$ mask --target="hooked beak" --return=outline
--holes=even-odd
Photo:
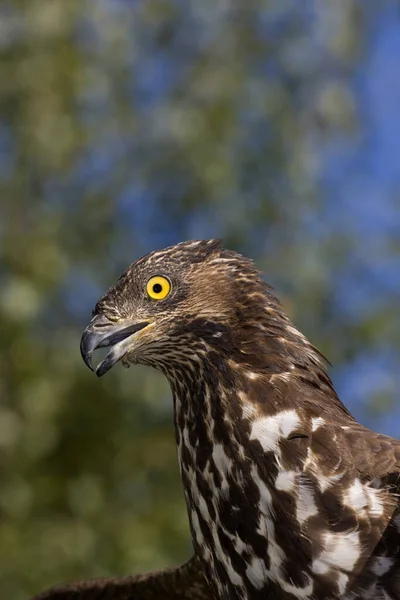
[[[92,354],[97,348],[112,346],[110,350],[103,361],[96,367],[96,375],[100,377],[110,370],[112,366],[122,358],[127,351],[132,341],[130,338],[137,332],[143,329],[151,323],[147,322],[142,322],[130,325],[115,323],[108,319],[103,315],[96,315],[85,330],[82,336],[80,346],[82,358],[88,367],[93,371],[92,360]]]

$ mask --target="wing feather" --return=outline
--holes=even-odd
[[[87,580],[53,587],[30,600],[205,600],[211,598],[211,594],[197,559],[193,557],[190,561],[180,567],[153,572],[147,574],[120,578],[98,579]]]

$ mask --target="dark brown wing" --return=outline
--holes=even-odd
[[[400,492],[400,440],[395,439],[379,433],[374,432],[365,428],[358,423],[353,423],[344,433],[350,447],[354,464],[363,479],[381,478],[383,486],[386,482],[396,485],[398,490],[392,490]]]
[[[194,556],[189,562],[180,567],[141,575],[121,578],[87,580],[53,587],[30,600],[212,600],[212,596],[197,560]]]

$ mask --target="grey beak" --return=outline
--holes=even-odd
[[[96,369],[96,373],[99,377],[106,373],[125,353],[127,349],[128,343],[126,342],[133,334],[147,326],[149,322],[142,322],[127,326],[112,322],[103,315],[96,315],[85,330],[81,339],[80,348],[82,357],[86,365],[93,371],[92,360],[92,354],[97,348],[104,347],[112,347],[110,351]]]

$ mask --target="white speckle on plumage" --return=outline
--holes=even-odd
[[[301,423],[299,416],[295,410],[286,410],[280,412],[273,416],[261,417],[255,420],[252,424],[250,439],[259,441],[262,447],[265,452],[272,451],[277,452],[279,441],[283,438],[287,438],[289,434],[293,432]]]
[[[203,533],[202,533],[200,525],[198,516],[196,510],[192,509],[191,514],[191,522],[193,530],[195,535],[196,541],[200,546],[203,545],[204,539]]]
[[[361,553],[360,537],[358,531],[352,531],[343,533],[334,533],[327,531],[322,536],[322,541],[324,548],[318,558],[313,561],[312,570],[316,573],[322,574],[327,572],[331,569],[347,571],[351,571],[360,557]]]
[[[260,377],[260,375],[254,372],[250,371],[251,372],[247,372],[247,376],[249,379],[254,381]]]
[[[264,481],[262,481],[258,473],[256,465],[252,465],[251,470],[251,475],[254,482],[257,486],[259,490],[260,494],[260,501],[259,508],[260,512],[266,515],[274,514],[274,511],[271,493],[267,487]]]
[[[372,487],[368,484],[364,484],[357,478],[345,491],[343,497],[343,503],[359,513],[358,514],[365,517],[369,514],[376,516],[382,515],[384,510],[384,504],[381,491]]]
[[[346,590],[349,580],[349,579],[348,575],[342,572],[340,572],[338,576],[337,582],[338,588],[340,594],[344,594]]]
[[[343,498],[343,504],[348,506],[360,514],[364,514],[368,506],[368,501],[365,487],[358,478],[344,491]]]
[[[276,542],[275,535],[275,530],[273,521],[269,520],[267,522],[267,527],[269,535],[268,556],[269,557],[270,567],[269,571],[272,579],[277,580],[281,583],[283,580],[280,576],[280,569],[286,558],[286,554],[280,545]]]
[[[295,489],[296,483],[296,479],[297,473],[294,471],[280,471],[277,476],[275,480],[275,488],[281,491],[291,492]]]
[[[209,510],[206,502],[203,496],[201,494],[199,497],[199,509],[202,516],[206,521],[207,522],[212,522],[211,518],[210,517]]]
[[[290,372],[281,372],[283,373],[274,374],[270,376],[270,383],[276,383],[278,379],[286,382],[289,382],[292,375],[292,373]]]
[[[187,427],[185,427],[182,432],[183,441],[189,453],[193,454],[193,449],[189,439],[189,433]]]
[[[384,556],[377,556],[374,560],[372,567],[372,570],[376,575],[381,576],[388,572],[393,565],[394,560],[392,558]]]
[[[313,580],[309,577],[307,577],[308,583],[303,587],[296,586],[289,582],[283,581],[285,580],[280,580],[279,582],[282,588],[286,593],[291,594],[296,598],[300,600],[308,600],[312,597],[314,588],[314,584]]]
[[[219,471],[223,478],[225,478],[226,474],[231,470],[233,463],[232,459],[227,456],[222,444],[215,444],[213,450],[212,455],[215,465]]]
[[[253,586],[257,589],[262,589],[265,584],[267,580],[267,570],[264,561],[256,557],[252,557],[250,562],[246,569],[246,575]]]
[[[254,406],[250,404],[243,404],[242,409],[242,418],[247,419],[253,419],[257,416],[258,412],[255,406]]]
[[[225,561],[227,573],[230,580],[233,585],[239,586],[243,585],[243,580],[241,576],[235,571],[231,564],[230,560],[226,561]]]
[[[318,509],[315,502],[315,495],[314,490],[310,481],[303,481],[299,483],[297,490],[296,517],[301,525],[302,525],[311,517],[318,514]]]
[[[328,488],[334,485],[340,481],[343,477],[344,476],[344,472],[337,473],[330,475],[324,475],[321,471],[318,475],[318,479],[317,483],[319,488],[321,492],[325,492]]]
[[[313,418],[311,419],[312,427],[312,431],[314,432],[320,427],[324,425],[325,425],[326,421],[321,417],[316,417],[318,418]]]
[[[384,500],[382,496],[382,490],[377,489],[367,486],[366,488],[369,504],[371,514],[375,516],[379,516],[383,515],[384,511]]]

